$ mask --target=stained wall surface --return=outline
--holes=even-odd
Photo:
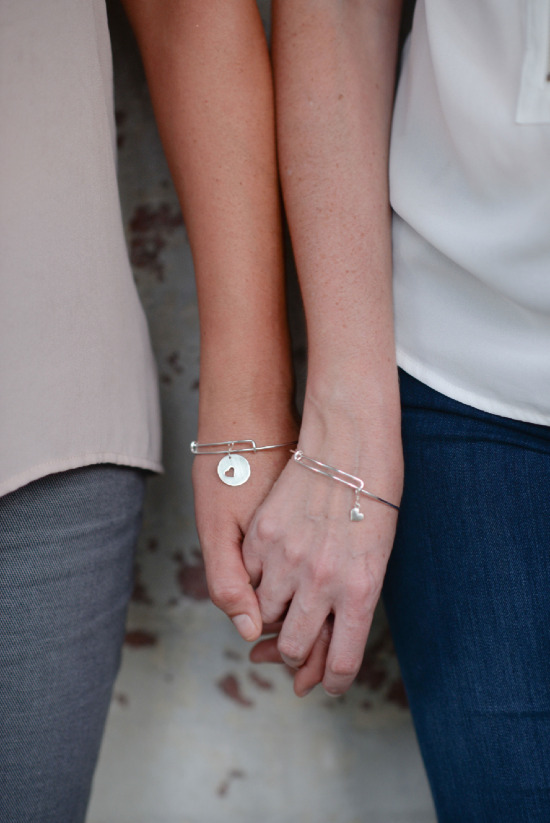
[[[378,613],[358,681],[344,698],[333,700],[317,689],[303,701],[293,695],[290,676],[281,667],[253,667],[247,659],[248,649],[225,617],[209,603],[194,523],[188,443],[196,436],[198,388],[198,321],[192,262],[184,226],[157,135],[139,58],[131,35],[116,1],[110,7],[115,66],[121,197],[128,245],[138,287],[148,318],[159,369],[163,414],[165,476],[150,481],[122,668],[116,686],[87,823],[257,823],[432,823],[435,819],[388,630],[382,615]],[[303,372],[304,349],[298,310],[293,311],[297,371]],[[267,24],[269,4],[261,1],[260,9]]]

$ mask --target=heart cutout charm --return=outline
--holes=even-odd
[[[247,481],[250,475],[250,465],[244,456],[238,454],[232,453],[224,456],[219,462],[217,468],[217,472],[220,479],[225,485],[232,486],[237,486],[241,485]]]
[[[364,519],[364,515],[360,510],[358,506],[356,506],[351,509],[350,514],[350,520],[354,522],[359,522],[363,520]]]

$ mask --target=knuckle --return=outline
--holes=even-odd
[[[380,586],[377,582],[372,574],[363,575],[357,576],[348,581],[347,590],[347,594],[350,601],[360,607],[364,606],[366,609],[373,600],[377,599],[380,592]]]
[[[353,679],[359,670],[360,662],[351,657],[342,657],[334,660],[328,668],[328,670],[331,676],[339,680],[348,679]]]
[[[287,565],[294,567],[298,565],[303,553],[302,548],[296,541],[291,540],[284,543],[284,555]]]
[[[301,662],[303,658],[303,650],[297,640],[291,637],[283,637],[279,639],[278,648],[279,653],[287,660],[297,663]]]
[[[280,607],[278,607],[272,603],[265,603],[261,602],[260,605],[260,611],[262,619],[264,623],[271,623],[275,622],[279,619],[281,612]]]
[[[335,579],[336,569],[334,560],[327,556],[323,556],[318,558],[311,568],[310,573],[313,586],[317,589],[324,589]]]
[[[280,529],[279,521],[270,515],[260,514],[255,523],[255,537],[258,541],[268,543],[274,543],[279,539]]]
[[[349,636],[354,638],[356,645],[360,642],[364,645],[364,640],[368,634],[368,630],[372,621],[372,610],[362,607],[357,609],[348,609],[340,618],[341,622],[341,626]]]
[[[268,623],[273,622],[279,618],[282,608],[278,600],[274,595],[273,592],[269,592],[264,588],[260,588],[256,593],[257,595],[260,609],[263,621]]]
[[[237,606],[242,598],[242,588],[223,580],[210,580],[208,587],[212,603],[222,610],[225,611],[233,606]]]

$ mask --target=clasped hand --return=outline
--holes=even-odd
[[[379,597],[395,530],[396,512],[380,504],[368,500],[363,507],[366,516],[362,522],[350,522],[349,512],[354,500],[353,492],[328,478],[310,473],[291,460],[254,516],[243,543],[243,561],[255,591],[264,624],[276,624],[277,635],[260,642],[252,652],[252,659],[257,662],[282,660],[296,671],[294,687],[297,694],[303,697],[320,681],[328,694],[338,696],[348,689],[359,670],[375,607]]]
[[[250,481],[236,490],[222,485],[215,472],[215,457],[198,457],[193,469],[198,527],[212,601],[230,617],[245,640],[255,641],[263,634],[273,634],[259,642],[250,655],[253,662],[283,662],[296,670],[294,686],[296,694],[303,697],[319,682],[331,696],[345,693],[359,670],[374,610],[378,600],[395,530],[396,512],[377,502],[364,501],[364,521],[351,523],[349,516],[354,492],[328,478],[308,472],[280,452],[263,453]]]

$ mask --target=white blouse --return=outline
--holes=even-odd
[[[541,0],[418,0],[412,34],[406,49],[392,132],[390,184],[394,218],[395,294],[398,362],[405,370],[433,388],[469,405],[500,415],[541,424],[550,424],[550,1]]]
[[[110,42],[104,0],[2,0],[0,7],[0,297],[0,494],[4,494],[44,475],[81,466],[105,462],[161,471],[159,406],[156,373],[145,317],[137,296],[124,241],[117,187]]]

